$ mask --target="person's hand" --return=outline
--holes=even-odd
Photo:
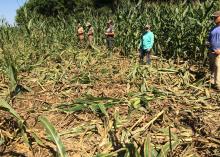
[[[219,55],[220,53],[220,49],[218,49],[214,51],[215,53],[215,54]]]

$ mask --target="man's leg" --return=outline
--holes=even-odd
[[[216,58],[216,54],[212,53],[210,53],[208,54],[209,60],[209,67],[211,75],[211,76],[210,80],[211,78],[210,82],[213,84],[215,84],[215,78],[216,64],[215,62]]]
[[[218,55],[215,60],[215,66],[216,64],[215,73],[215,84],[217,89],[220,90],[220,55]]]
[[[106,48],[109,49],[109,38],[106,38]]]
[[[114,45],[114,39],[112,38],[110,38],[110,42],[109,47],[112,52]]]
[[[150,51],[147,51],[146,54],[147,58],[146,62],[147,60],[147,64],[150,64],[151,62]]]
[[[139,52],[139,62],[142,63],[143,63],[144,55],[144,50],[140,49]]]
[[[110,37],[108,39],[109,44],[108,48],[109,54],[109,56],[112,56],[113,50],[113,46],[114,42],[113,44],[114,40],[114,39]]]

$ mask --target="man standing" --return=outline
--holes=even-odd
[[[94,36],[94,30],[91,24],[92,23],[87,22],[86,27],[88,27],[88,31],[87,35],[88,39],[88,46],[91,47],[92,47]]]
[[[140,54],[140,60],[142,63],[145,55],[147,58],[146,60],[148,65],[149,64],[151,63],[151,59],[150,56],[151,50],[153,46],[154,42],[154,35],[152,31],[151,33],[150,26],[151,25],[146,24],[148,25],[145,25],[144,29],[144,33],[142,35],[139,48]]]
[[[84,30],[80,23],[78,25],[77,31],[77,35],[81,46],[82,46],[84,38]]]
[[[209,40],[210,49],[208,50],[210,50],[208,55],[210,60],[210,69],[212,77],[214,74],[214,84],[216,89],[219,90],[220,90],[220,11],[216,11],[218,12],[214,12],[212,16],[215,23],[215,26],[210,30],[209,35],[208,42]]]
[[[107,29],[105,33],[106,37],[106,41],[107,47],[108,50],[112,50],[113,49],[114,39],[114,34],[115,36],[113,26],[113,21],[111,20],[110,19],[107,23]]]

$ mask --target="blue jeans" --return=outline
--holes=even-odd
[[[146,60],[147,64],[150,64],[151,62],[150,54],[150,50],[146,49],[147,50],[140,49],[140,61],[143,61],[144,57],[145,56],[146,56]]]

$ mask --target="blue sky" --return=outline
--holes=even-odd
[[[9,24],[14,24],[15,20],[16,12],[17,9],[24,4],[26,0],[0,0],[0,18],[5,18],[6,20]]]

